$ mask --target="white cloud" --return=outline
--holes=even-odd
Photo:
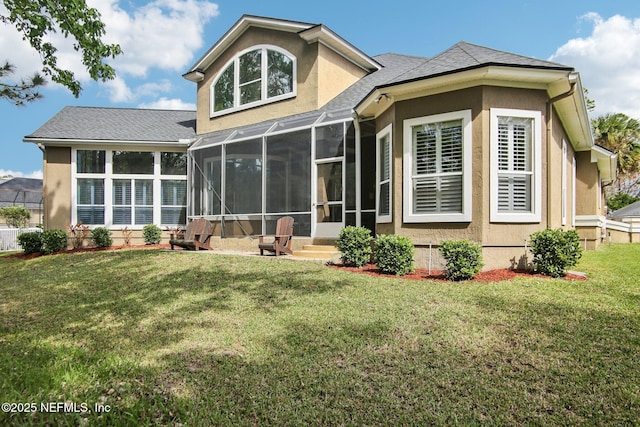
[[[150,103],[144,103],[139,105],[138,108],[149,109],[177,110],[196,110],[196,105],[191,103],[186,103],[179,99],[168,99],[163,97],[158,100],[154,102]]]
[[[599,115],[610,112],[617,113],[624,113],[636,119],[640,118],[640,18],[630,18],[618,15],[605,19],[595,13],[588,13],[580,19],[592,25],[592,32],[588,37],[572,39],[558,49],[550,60],[573,66],[580,72],[583,84],[589,91],[589,97],[596,102],[596,111],[592,114]]]
[[[207,0],[156,0],[128,11],[120,7],[121,0],[88,0],[88,5],[97,9],[106,28],[105,43],[119,43],[124,53],[108,61],[116,70],[119,78],[106,84],[105,88],[109,91],[109,97],[112,102],[133,102],[139,96],[148,95],[149,85],[131,89],[126,79],[133,77],[144,78],[154,69],[178,73],[184,70],[194,58],[194,52],[203,46],[204,27],[211,19],[219,14],[218,5]],[[40,57],[11,25],[0,25],[0,52],[10,52],[10,57],[5,58],[0,55],[0,60],[9,60],[17,69],[17,77],[31,75],[42,67]],[[59,33],[51,33],[47,38],[59,48],[57,53],[58,65],[73,71],[77,79],[86,84],[90,81],[90,77],[81,62],[81,55],[74,50],[72,40],[66,39]],[[166,82],[154,83],[159,87],[164,87],[163,92],[167,90]],[[7,10],[0,3],[0,13]],[[58,86],[52,84],[48,87]]]
[[[0,169],[0,177],[9,176],[17,177],[32,178],[42,179],[43,177],[43,172],[42,170],[34,171],[30,173],[25,173],[17,171]]]

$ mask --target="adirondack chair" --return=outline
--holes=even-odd
[[[171,239],[169,242],[173,251],[175,245],[189,250],[210,249],[210,238],[213,232],[213,227],[210,221],[203,218],[195,219],[188,224],[185,231],[183,239]]]
[[[259,236],[259,243],[260,255],[264,255],[264,251],[274,252],[277,257],[282,253],[293,254],[291,247],[293,231],[294,218],[288,216],[277,219],[276,229],[273,243],[264,241],[265,236]]]

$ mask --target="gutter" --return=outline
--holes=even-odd
[[[550,227],[552,207],[552,192],[549,191],[551,179],[551,173],[552,155],[551,155],[553,127],[553,104],[560,100],[561,100],[574,95],[577,86],[578,78],[578,74],[573,72],[568,75],[570,86],[568,91],[551,98],[547,101],[547,124],[546,122],[547,130],[547,175],[547,228]]]

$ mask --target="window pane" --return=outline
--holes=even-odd
[[[163,207],[161,210],[161,224],[186,224],[186,207]]]
[[[113,181],[113,205],[131,205],[131,199],[132,201],[131,192],[131,180],[123,180],[117,179]]]
[[[153,180],[135,180],[135,205],[153,205]]]
[[[267,212],[274,213],[297,212],[309,212],[311,208],[311,130],[304,130],[296,132],[268,137],[266,145],[267,167],[266,174]]]
[[[262,139],[252,140],[228,144],[226,147],[225,184],[225,196],[226,208],[233,214],[261,213],[262,209]]]
[[[241,56],[239,60],[240,68],[240,78],[239,85],[261,79],[261,65],[262,51],[259,49],[247,53]]]
[[[318,127],[316,130],[316,159],[338,157],[343,156],[344,144],[344,127],[343,123],[338,123],[333,125]]]
[[[253,102],[261,100],[261,81],[254,81],[256,82],[249,83],[240,87],[240,104],[242,105]]]
[[[77,173],[105,173],[105,150],[77,150]]]
[[[268,58],[267,95],[269,97],[273,97],[293,92],[293,61],[285,55],[277,51],[267,50]]]
[[[231,108],[234,106],[234,74],[235,66],[233,62],[221,75],[214,86],[214,111],[219,111]]]
[[[161,175],[187,175],[187,153],[161,152]]]
[[[153,207],[135,207],[135,224],[140,225],[153,224]]]
[[[78,179],[77,184],[77,201],[79,205],[91,205],[104,204],[104,179]]]
[[[182,206],[186,205],[187,191],[187,182],[183,180],[163,180],[161,185],[162,189],[162,199],[161,203],[163,206],[168,205],[177,205]]]
[[[511,176],[499,176],[498,183],[498,212],[531,212],[531,175],[513,175]]]
[[[389,209],[390,201],[390,184],[391,183],[387,182],[380,185],[380,194],[379,196],[380,202],[378,214],[382,216],[383,215],[389,215],[390,213]]]
[[[153,174],[154,166],[154,152],[113,151],[113,174]]]
[[[88,225],[94,224],[97,225],[104,225],[104,206],[97,206],[93,207],[89,206],[78,206],[77,211],[77,218],[80,223]]]
[[[113,224],[118,225],[126,225],[131,224],[131,211],[132,213],[131,207],[113,207]]]

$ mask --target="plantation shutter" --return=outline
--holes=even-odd
[[[532,119],[525,118],[499,117],[498,132],[498,212],[532,212],[532,178],[533,174],[532,165]]]
[[[127,179],[115,179],[113,182],[113,224],[122,225],[131,224],[131,203],[132,199],[131,184],[131,180]]]
[[[144,225],[153,223],[153,180],[142,179],[144,180],[135,180],[135,224]]]
[[[413,187],[414,191],[413,204],[413,212],[417,214],[426,213],[462,213],[463,207],[463,155],[462,120],[455,120],[446,122],[434,123],[413,127],[414,151],[413,155],[414,163]]]
[[[387,133],[380,141],[379,147],[380,153],[380,166],[379,200],[378,215],[380,216],[391,215],[391,199],[390,201],[391,193],[391,172],[390,137]]]

